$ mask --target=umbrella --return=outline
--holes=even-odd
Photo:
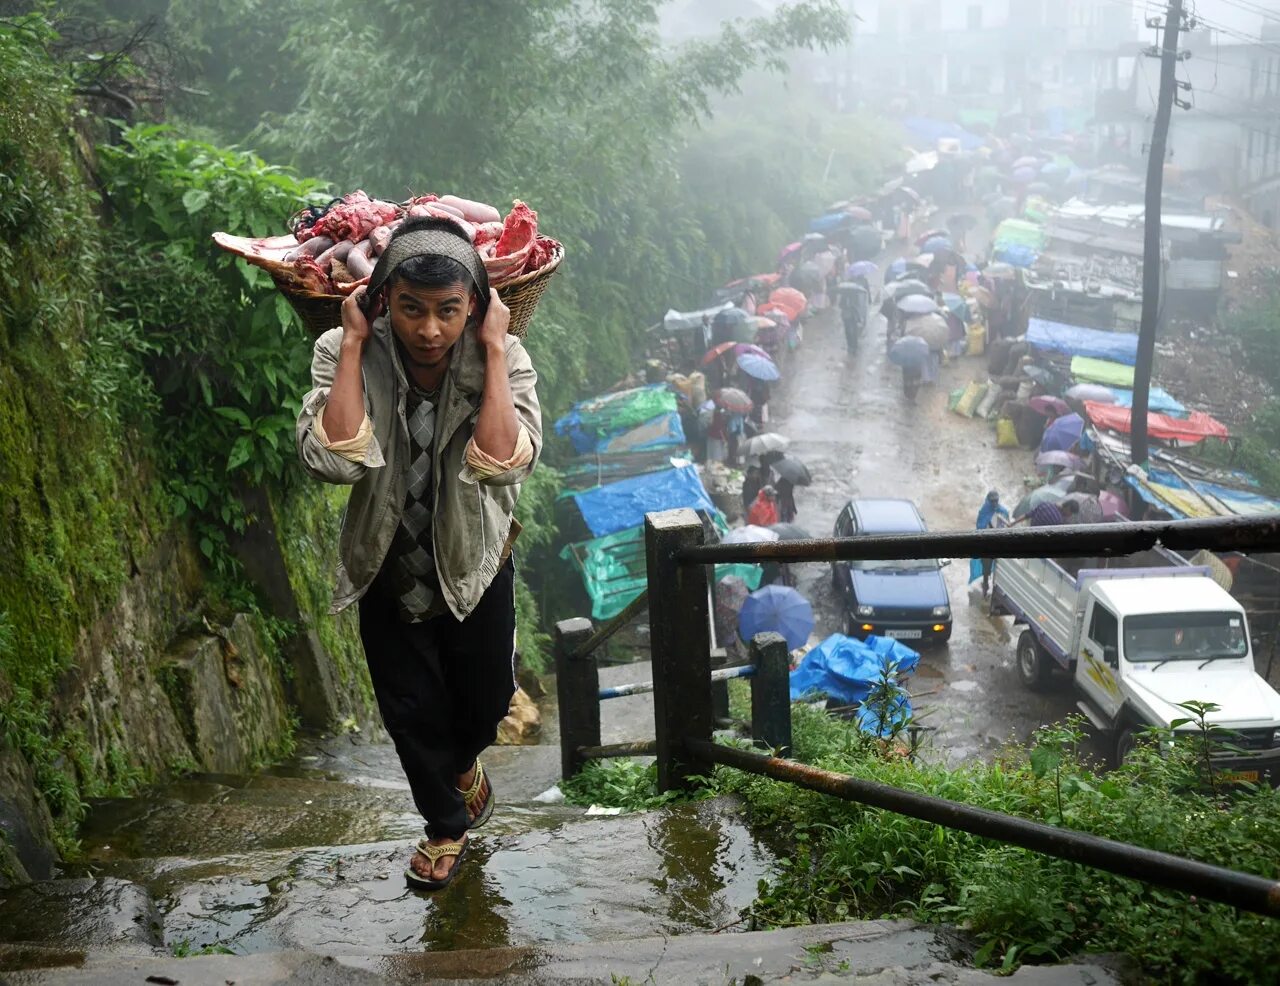
[[[802,249],[803,244],[798,241],[789,244],[784,247],[780,253],[779,257],[779,261],[784,260],[796,252]]]
[[[900,257],[891,262],[886,270],[886,276],[890,278],[901,276],[907,269],[907,262],[905,257]]]
[[[909,295],[895,299],[895,306],[903,313],[918,315],[930,314],[938,310],[938,306],[931,297],[920,294],[909,294]]]
[[[757,345],[748,343],[735,343],[734,353],[739,356],[746,354],[753,354],[767,358],[772,359],[767,351]],[[766,319],[770,326],[775,324],[772,320]],[[758,324],[757,327],[763,327]]]
[[[949,237],[945,236],[934,236],[924,242],[922,249],[927,253],[936,253],[947,250],[953,249],[952,241]]]
[[[944,303],[948,310],[954,314],[963,321],[968,322],[971,313],[967,302],[960,294],[944,293],[942,297]]]
[[[940,237],[946,238],[950,232],[944,228],[934,228],[918,236],[915,242],[916,246],[923,250],[926,249],[924,245],[929,240]]]
[[[814,616],[811,604],[795,589],[779,585],[769,585],[750,594],[742,606],[738,622],[739,635],[747,642],[759,633],[773,631],[781,634],[787,642],[788,648],[793,650],[804,645],[814,627]]]
[[[1021,500],[1014,509],[1013,517],[1017,519],[1027,515],[1030,511],[1043,502],[1059,503],[1065,498],[1066,492],[1062,487],[1052,484],[1039,487]]]
[[[886,293],[895,300],[915,294],[932,296],[933,292],[929,285],[917,278],[907,278],[902,280],[889,282],[885,287]]]
[[[781,375],[775,363],[768,356],[747,352],[737,355],[737,365],[745,373],[755,379],[767,382],[773,382],[779,380]]]
[[[1029,399],[1028,404],[1033,410],[1046,415],[1052,414],[1056,416],[1069,414],[1071,409],[1064,399],[1053,396],[1041,395]]]
[[[1035,460],[1035,465],[1039,467],[1060,467],[1064,469],[1077,470],[1084,469],[1084,459],[1067,451],[1043,451],[1038,454]]]
[[[923,366],[928,360],[930,356],[930,348],[928,343],[923,339],[917,336],[903,336],[895,342],[889,351],[888,356],[889,361],[905,369]]]
[[[769,303],[786,313],[789,319],[794,321],[802,315],[806,309],[808,304],[806,296],[800,291],[792,287],[784,287],[774,290],[769,297]]]
[[[1015,182],[1022,184],[1027,184],[1034,181],[1037,177],[1037,173],[1035,169],[1030,167],[1016,168],[1011,176]]]
[[[803,236],[802,243],[807,244],[814,244],[820,242],[824,244],[827,242],[827,238],[824,234],[817,232],[811,232]]]
[[[789,439],[779,434],[770,432],[757,435],[746,440],[740,446],[740,450],[744,455],[751,456],[762,455],[767,453],[784,451],[789,445]]]
[[[1065,451],[1069,449],[1079,441],[1083,430],[1084,422],[1080,415],[1073,413],[1057,418],[1047,426],[1040,447],[1040,451]]]
[[[1052,187],[1047,183],[1042,181],[1034,181],[1027,185],[1027,190],[1029,194],[1044,195],[1050,195],[1053,191]]]
[[[747,414],[753,409],[754,405],[748,395],[736,388],[724,388],[717,392],[714,398],[716,404],[725,410],[739,414]]]
[[[798,540],[806,540],[812,537],[810,533],[798,525],[791,523],[777,523],[779,524],[770,525],[769,529],[778,535],[778,539],[783,541]]]
[[[779,477],[790,482],[796,486],[809,486],[812,481],[808,467],[800,461],[792,458],[783,458],[772,464],[771,468]]]
[[[879,271],[876,264],[867,260],[861,260],[849,265],[846,271],[846,277],[851,279],[859,277],[869,278]]]
[[[772,542],[780,540],[780,534],[768,528],[752,525],[747,525],[742,527],[734,528],[728,531],[721,540],[721,543],[730,544],[742,544]]]
[[[1032,155],[1028,155],[1019,158],[1013,162],[1012,167],[1016,169],[1038,167],[1040,163],[1040,159]]]
[[[702,360],[702,365],[708,365],[725,354],[729,350],[740,344],[729,341],[717,345],[711,349],[707,351]]]
[[[857,220],[870,223],[873,219],[873,215],[867,208],[860,206],[850,206],[844,209],[845,213]]]
[[[855,259],[872,259],[878,255],[883,247],[883,238],[879,229],[870,225],[857,226],[846,235],[850,254]]]
[[[1125,508],[1123,499],[1113,492],[1104,490],[1098,494],[1099,503],[1105,520],[1109,520],[1118,517],[1125,517]]]

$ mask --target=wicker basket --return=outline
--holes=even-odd
[[[508,333],[524,339],[540,299],[548,284],[564,257],[563,247],[559,247],[549,262],[538,270],[520,276],[498,288],[498,295],[511,311]],[[301,291],[295,286],[276,278],[277,288],[285,295],[309,331],[316,336],[341,325],[341,306],[345,296]]]

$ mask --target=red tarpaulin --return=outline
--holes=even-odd
[[[1230,434],[1228,428],[1206,413],[1199,411],[1193,411],[1184,419],[1173,418],[1161,413],[1148,413],[1148,435],[1153,438],[1193,443],[1208,437],[1227,439]],[[1131,429],[1131,409],[1114,405],[1085,401],[1086,414],[1091,422],[1100,427],[1128,434]]]

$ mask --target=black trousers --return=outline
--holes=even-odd
[[[401,622],[395,601],[373,588],[360,601],[360,632],[382,720],[393,740],[429,837],[459,838],[467,829],[468,820],[463,798],[456,785],[457,776],[469,770],[479,753],[492,744],[515,690],[513,662],[515,626],[513,564],[507,560],[475,609],[463,622],[448,614],[415,624]]]

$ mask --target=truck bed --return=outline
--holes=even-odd
[[[1154,573],[1171,568],[1186,567],[1186,561],[1161,548],[1127,556],[1057,559],[1000,559],[995,562],[993,577],[992,612],[1014,616],[1016,622],[1026,624],[1045,648],[1063,667],[1069,667],[1079,629],[1082,586],[1091,577],[1106,577],[1105,572]]]

